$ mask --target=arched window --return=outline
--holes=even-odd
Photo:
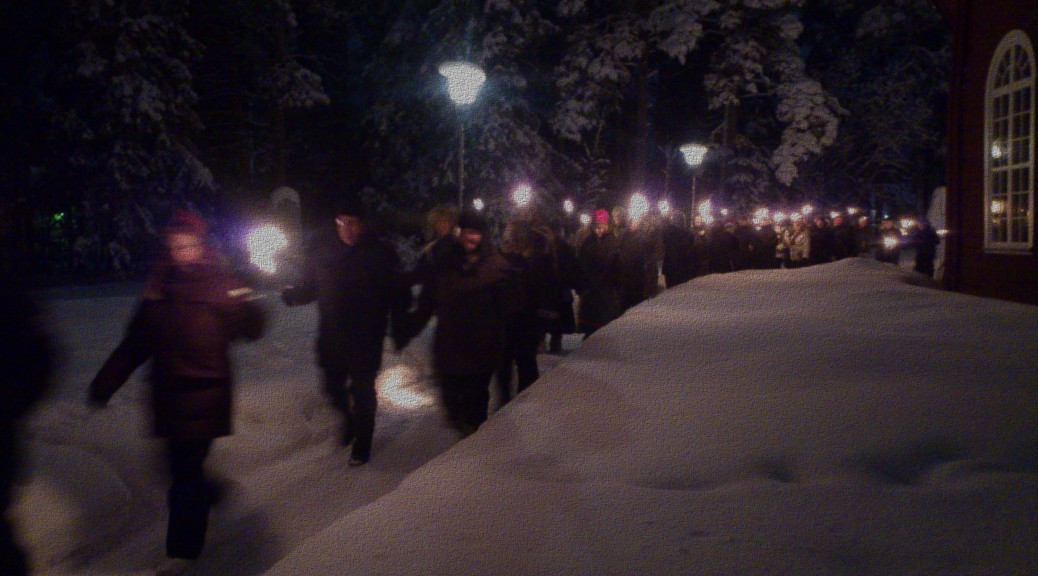
[[[1013,30],[1003,38],[994,54],[989,70],[986,97],[985,136],[985,250],[992,252],[1027,253],[1034,246],[1035,160],[1035,90],[1036,80],[1034,50],[1027,34],[1020,30]]]

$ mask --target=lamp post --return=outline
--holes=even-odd
[[[464,122],[460,107],[474,103],[479,91],[486,79],[486,75],[481,68],[469,63],[458,61],[448,61],[439,65],[438,70],[440,74],[446,78],[449,97],[459,108],[458,115],[459,133],[458,192],[458,202],[459,210],[464,210],[464,178],[465,174],[464,163],[465,137]]]
[[[696,207],[697,183],[697,169],[703,161],[708,150],[707,146],[695,143],[685,143],[679,149],[684,158],[686,163],[693,170],[692,193],[692,206]]]

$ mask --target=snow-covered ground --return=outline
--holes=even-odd
[[[571,336],[566,357],[541,356],[543,378],[463,442],[444,425],[429,376],[428,331],[399,356],[388,352],[372,463],[358,468],[346,467],[347,452],[336,444],[337,417],[321,398],[311,352],[316,320],[313,307],[286,309],[271,298],[272,330],[262,341],[237,348],[239,375],[235,436],[217,442],[210,466],[232,486],[214,514],[207,548],[192,575],[473,575],[1036,574],[1038,566],[1038,308],[924,288],[922,277],[871,261],[855,259],[799,270],[751,271],[697,279],[644,303],[582,344]],[[72,293],[46,302],[66,352],[54,394],[26,423],[31,467],[16,501],[15,518],[40,574],[143,574],[162,559],[165,481],[159,444],[148,436],[143,371],[101,412],[84,407],[85,387],[118,338],[136,297]]]

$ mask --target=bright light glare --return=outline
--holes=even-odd
[[[281,230],[272,225],[264,225],[253,230],[248,234],[246,242],[250,257],[250,262],[259,269],[269,274],[276,274],[277,266],[275,260],[276,254],[288,245],[287,237]]]
[[[385,370],[378,376],[376,383],[379,399],[401,408],[416,409],[431,405],[435,402],[434,398],[428,391],[420,389],[419,385],[421,381],[415,371],[406,365],[398,365]]]
[[[485,205],[484,201],[480,198],[477,198],[473,200],[473,205],[474,209],[478,211],[482,211],[485,207]]]
[[[852,216],[857,214],[859,212],[859,208],[851,207],[847,209],[847,213]]]
[[[777,212],[776,214],[775,212],[773,219],[776,223],[780,224],[784,222],[788,217],[786,213],[782,212]]]
[[[514,202],[519,206],[525,206],[529,205],[532,199],[532,188],[528,185],[520,185],[513,191],[512,196]]]
[[[630,198],[628,208],[628,214],[631,219],[635,221],[639,220],[647,214],[649,210],[649,202],[643,193],[634,193]]]
[[[708,150],[707,146],[693,143],[689,143],[681,146],[679,149],[688,165],[694,168],[700,165],[704,159]]]
[[[830,217],[830,219],[835,219],[841,215],[841,213],[836,211],[831,211],[829,215]]]
[[[912,219],[901,219],[900,224],[902,229],[909,229],[915,226],[915,221]]]
[[[671,207],[669,201],[665,200],[660,200],[657,207],[661,215],[665,215],[669,214]]]
[[[883,238],[883,244],[885,248],[890,249],[896,248],[898,244],[897,238],[892,236],[888,236]]]
[[[589,225],[591,222],[591,217],[590,215],[586,213],[582,213],[579,218],[582,225]]]
[[[575,208],[574,204],[572,200],[567,199],[563,203],[563,207],[564,211],[568,214],[572,214]]]
[[[805,216],[809,215],[810,214],[814,211],[814,207],[812,205],[808,204],[804,206],[803,206],[801,210],[801,213]]]
[[[437,70],[446,78],[449,97],[457,104],[463,105],[472,104],[476,99],[479,91],[486,79],[485,73],[477,66],[464,62],[451,61],[442,63]]]
[[[700,204],[697,210],[700,216],[704,218],[711,217],[712,219],[712,203],[709,199]]]

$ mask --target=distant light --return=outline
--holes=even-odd
[[[480,67],[464,62],[452,61],[442,63],[438,68],[439,73],[446,78],[449,97],[457,104],[464,105],[471,104],[476,100],[479,91],[486,79],[486,75]]]
[[[250,262],[259,269],[269,274],[276,274],[277,266],[275,259],[278,252],[288,246],[287,238],[281,230],[272,225],[263,225],[250,232],[246,239],[247,248],[250,255]]]
[[[485,203],[481,198],[477,198],[473,200],[473,205],[474,209],[478,211],[482,211],[485,207]]]
[[[414,370],[405,365],[398,365],[383,371],[376,380],[376,387],[379,398],[401,408],[414,409],[432,405],[435,401],[433,396],[420,384],[420,380]]]
[[[852,216],[857,214],[859,211],[859,209],[855,207],[850,207],[847,209],[847,213]]]
[[[645,195],[639,192],[631,195],[628,206],[628,216],[634,221],[638,221],[648,213],[649,209],[649,202]]]
[[[996,141],[992,143],[991,150],[991,157],[994,159],[1001,159],[1004,155],[1004,150],[1002,145],[1000,141]]]
[[[708,147],[704,145],[693,143],[689,143],[681,146],[679,149],[688,165],[693,168],[699,166],[703,161],[708,150]]]
[[[660,200],[657,205],[659,213],[665,216],[670,213],[671,207],[669,201],[665,200]]]
[[[52,218],[52,223],[57,224],[63,221],[66,215],[64,212],[59,212],[54,214]]]
[[[727,217],[729,214],[729,210],[726,208],[720,210],[720,214],[723,216]]]
[[[1005,203],[1000,200],[992,200],[991,205],[991,212],[994,214],[1001,214],[1005,212]]]
[[[949,230],[945,229],[940,229],[936,231],[937,234],[942,237],[947,236],[950,232]]]
[[[783,212],[776,212],[773,217],[773,219],[776,223],[780,224],[784,222],[788,219],[788,215]]]
[[[710,217],[712,220],[712,213],[713,209],[711,200],[708,199],[700,203],[697,210],[700,216],[704,218]]]
[[[579,217],[579,221],[584,225],[588,225],[590,224],[592,219],[590,215],[586,213],[582,213]]]
[[[898,239],[893,236],[887,236],[883,238],[883,244],[885,248],[890,249],[896,248],[898,245]]]
[[[789,216],[790,220],[795,222],[801,220],[803,216],[798,212],[792,212]]]
[[[528,185],[523,184],[514,189],[512,196],[513,201],[520,207],[529,205],[532,200],[532,188]]]
[[[563,203],[563,209],[566,214],[573,214],[575,207],[573,201],[567,198]]]
[[[902,229],[909,229],[915,226],[916,222],[912,219],[901,219],[900,224]]]
[[[841,216],[841,213],[837,211],[832,211],[829,213],[830,219],[835,219],[840,216]]]
[[[806,216],[810,214],[814,211],[814,207],[812,205],[808,204],[802,207],[801,212],[804,216]]]

